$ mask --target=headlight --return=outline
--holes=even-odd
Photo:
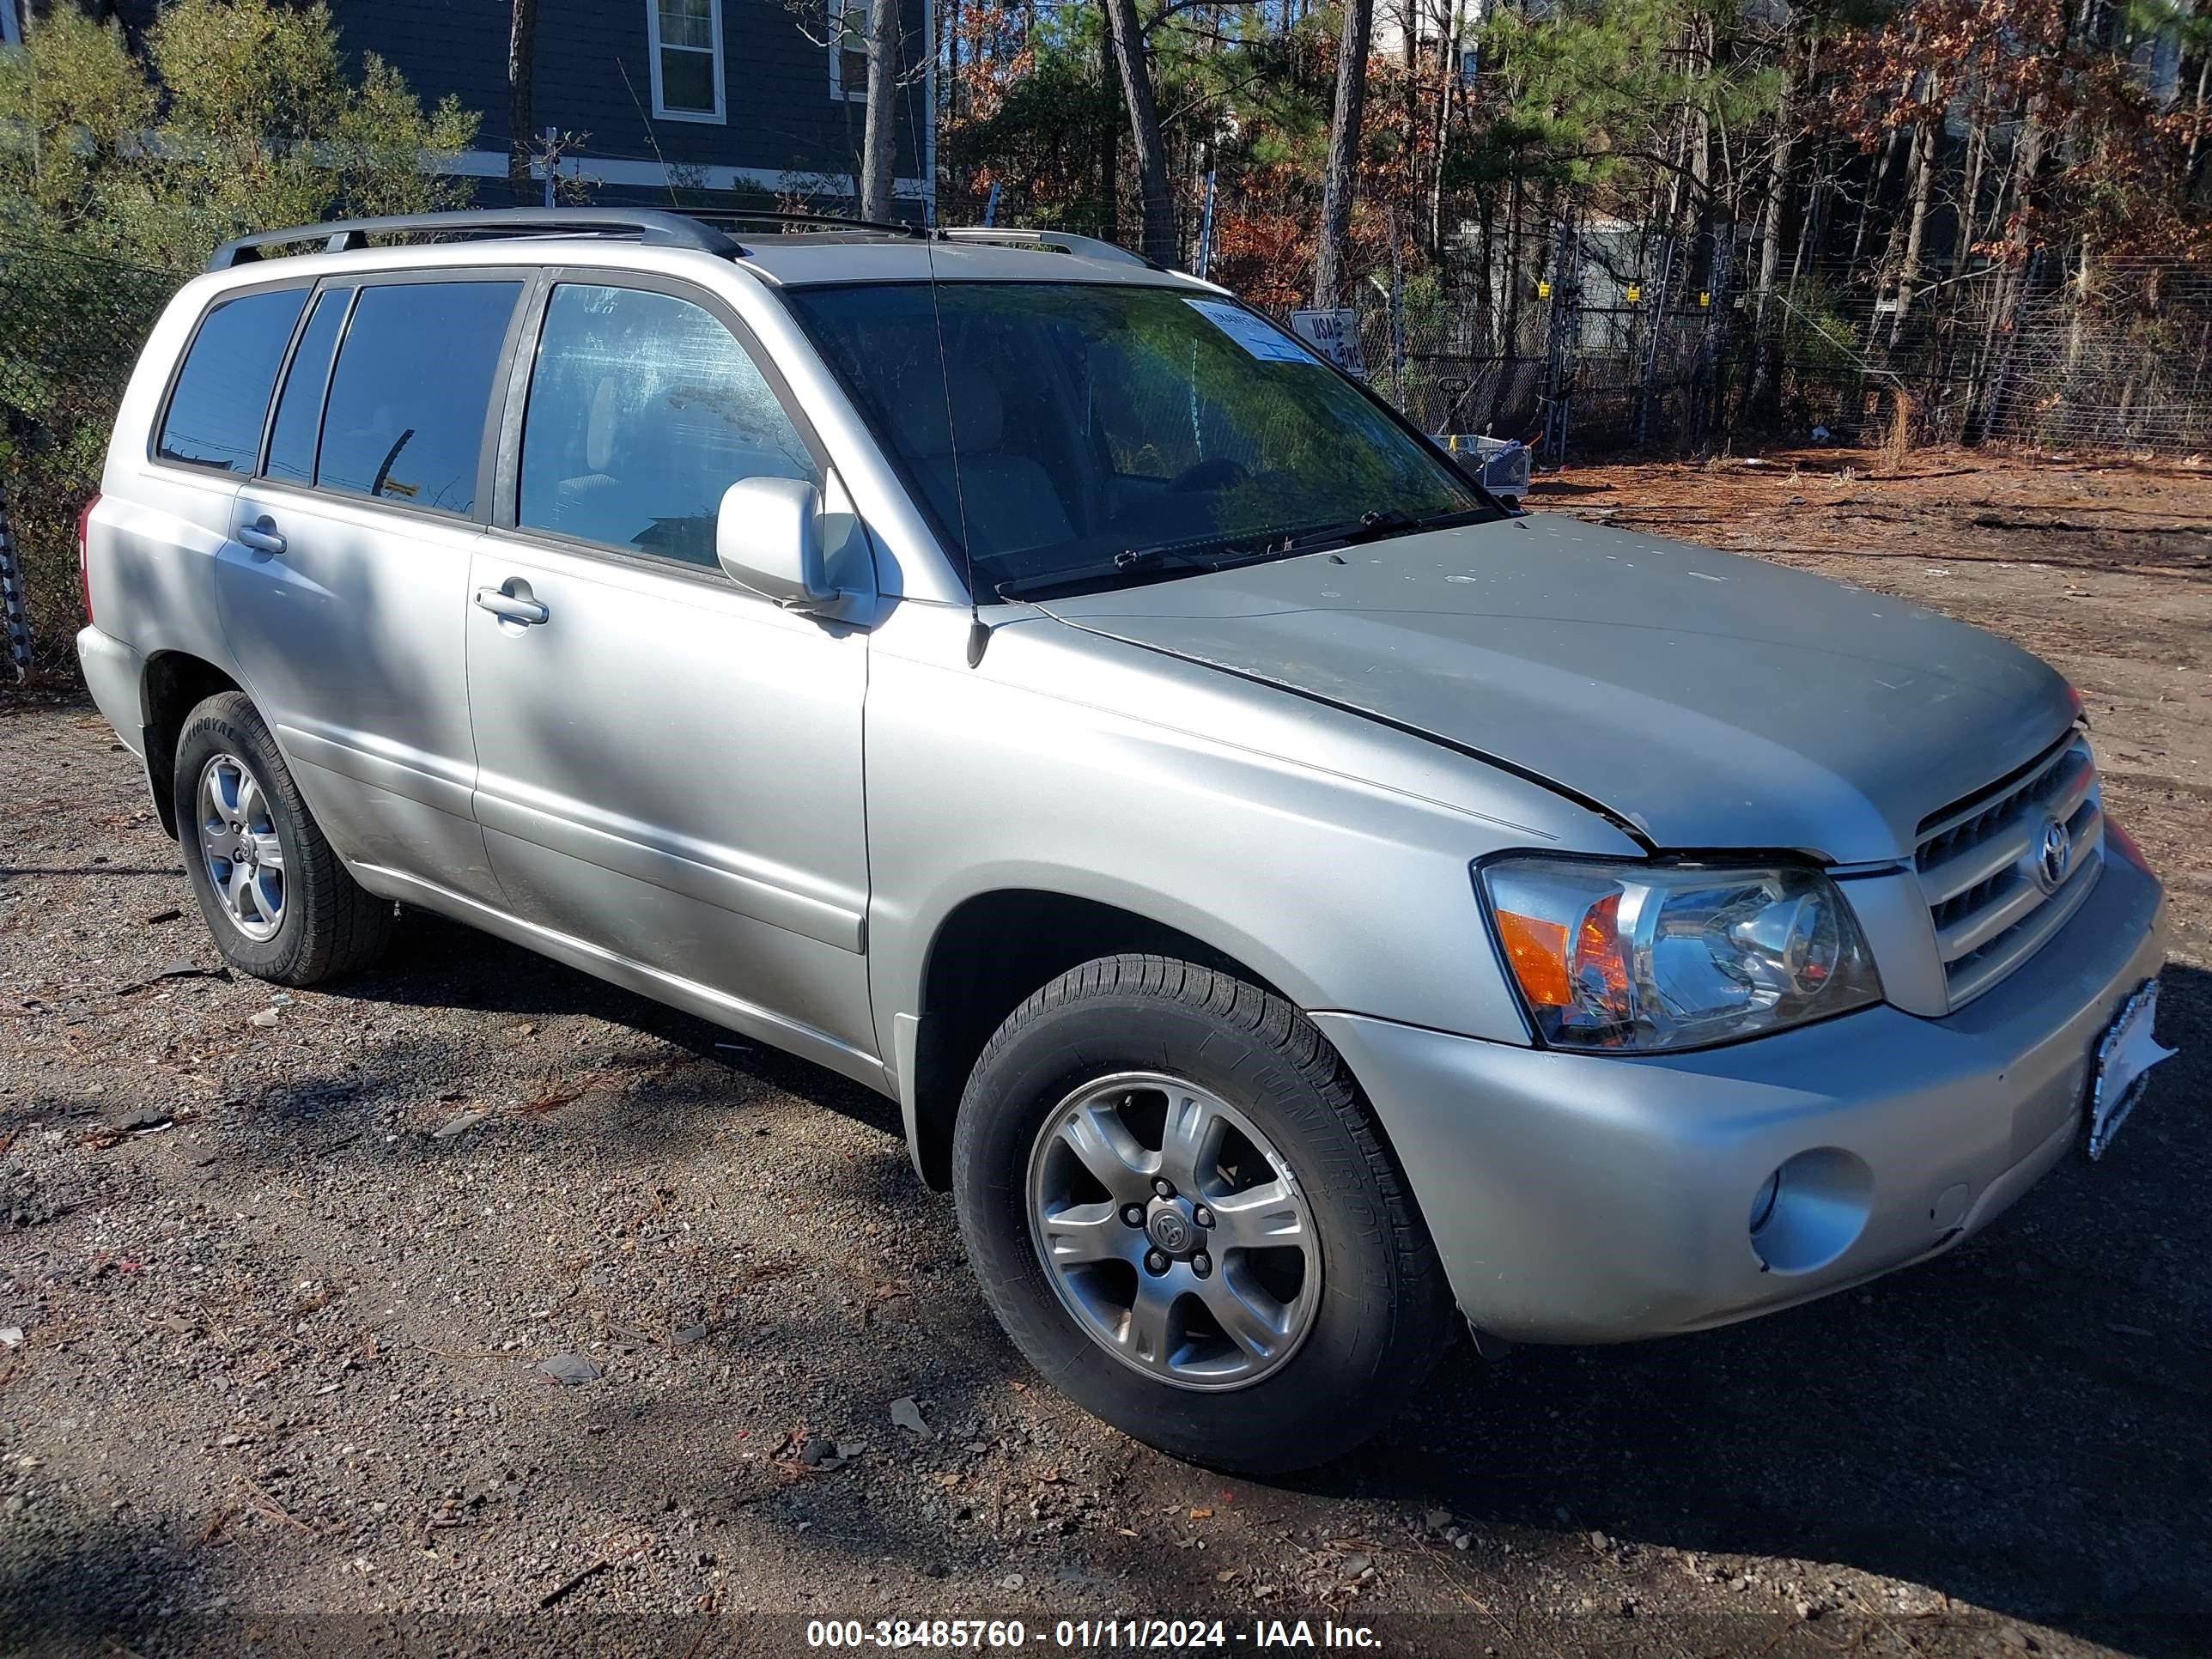
[[[1544,1042],[1553,1047],[1621,1051],[1668,1049],[1721,1042],[1841,1012],[1881,1000],[1879,978],[1850,908],[1827,877],[1814,870],[1602,863],[1532,857],[1493,861],[1477,869],[1501,947]]]

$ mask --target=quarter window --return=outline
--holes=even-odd
[[[519,526],[712,568],[716,565],[715,526],[721,495],[739,479],[766,476],[821,482],[821,474],[793,424],[754,361],[724,325],[698,305],[660,292],[566,283],[555,289],[549,301],[525,416],[520,474]]]
[[[161,459],[244,474],[253,471],[274,382],[306,297],[305,288],[256,293],[218,304],[203,319],[176,380],[155,450]]]
[[[655,113],[664,118],[716,123],[724,119],[721,27],[719,0],[647,0],[653,52],[652,74]]]
[[[511,282],[399,283],[362,289],[331,375],[316,477],[318,487],[465,515],[472,512],[490,389],[506,330],[521,284]]]

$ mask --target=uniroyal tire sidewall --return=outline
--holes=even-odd
[[[209,929],[226,960],[245,973],[265,979],[283,979],[295,969],[310,944],[313,908],[330,902],[329,896],[314,890],[313,868],[297,819],[296,791],[263,720],[242,698],[223,696],[196,708],[179,739],[173,786],[179,844],[187,876]],[[227,751],[248,764],[262,788],[285,860],[283,913],[276,933],[266,940],[251,940],[232,923],[212,885],[199,840],[198,794],[201,774],[210,759]]]
[[[1358,1442],[1378,1425],[1358,1407],[1392,1390],[1387,1373],[1401,1315],[1397,1266],[1387,1209],[1360,1149],[1333,1106],[1261,1032],[1239,1030],[1202,1010],[1159,996],[1115,994],[1064,1003],[1039,1015],[978,1069],[962,1108],[955,1140],[955,1182],[964,1235],[989,1300],[1019,1348],[1054,1386],[1098,1416],[1193,1462],[1258,1470],[1308,1465]],[[1271,1374],[1245,1388],[1212,1392],[1184,1389],[1146,1376],[1097,1345],[1062,1307],[1032,1242],[1025,1188],[1033,1141],[1050,1111],[1083,1084],[1123,1071],[1158,1071],[1213,1091],[1249,1115],[1291,1167],[1314,1218],[1322,1267],[1322,1297],[1314,1323],[1297,1351]]]

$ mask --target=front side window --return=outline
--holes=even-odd
[[[520,284],[513,281],[403,283],[365,288],[356,303],[331,379],[315,478],[317,487],[465,515],[472,512],[492,381]]]
[[[721,30],[718,0],[647,0],[651,37],[653,82],[655,114],[670,118],[715,122],[723,119]]]
[[[732,483],[757,476],[821,481],[821,474],[800,435],[752,357],[720,322],[701,307],[671,295],[614,287],[563,283],[549,298],[525,415],[520,460],[517,524],[628,551],[657,556],[710,568],[717,566],[715,528],[721,497]]]
[[[258,293],[218,303],[203,319],[176,379],[156,447],[160,459],[243,474],[253,472],[273,386],[308,290],[303,288]]]
[[[978,594],[1029,592],[1060,578],[1175,575],[1282,552],[1334,532],[1366,537],[1492,509],[1444,457],[1291,337],[1227,299],[1166,286],[1033,283],[945,283],[933,295],[928,284],[842,284],[786,290],[786,297],[936,525],[954,560],[970,563]]]

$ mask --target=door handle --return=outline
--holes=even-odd
[[[276,528],[272,517],[264,514],[252,523],[240,526],[235,538],[242,544],[258,552],[279,556],[287,551],[288,540]]]
[[[511,594],[496,588],[484,587],[475,591],[474,603],[505,622],[527,626],[545,623],[550,618],[550,610],[544,603],[528,598]]]

